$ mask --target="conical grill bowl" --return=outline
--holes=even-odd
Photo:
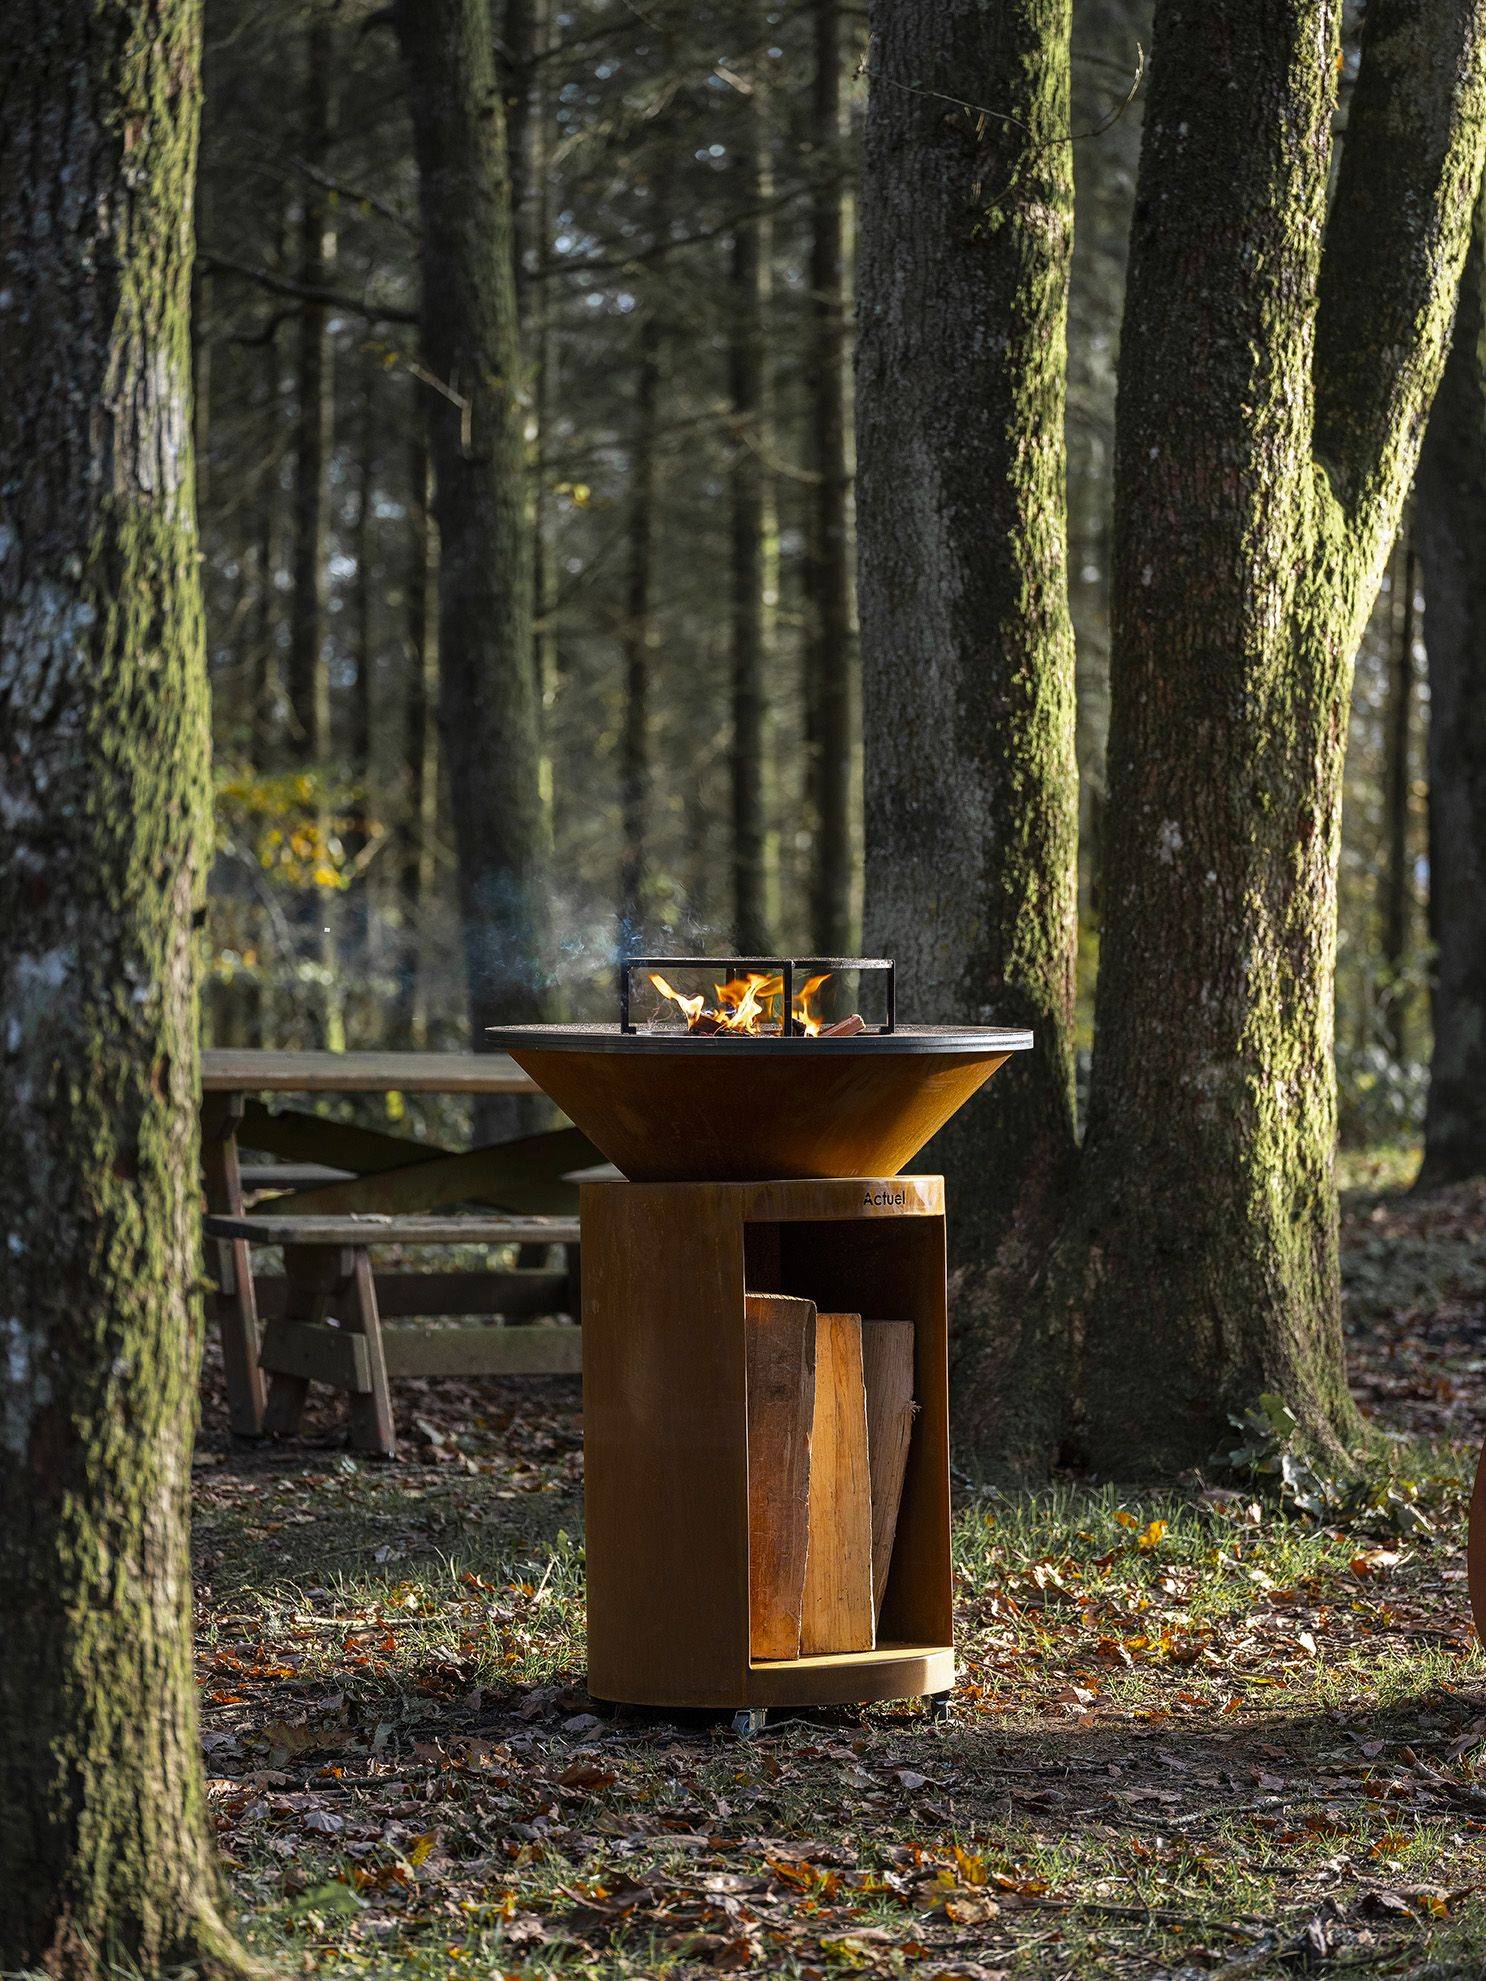
[[[491,1042],[509,1053],[580,1130],[632,1181],[738,1181],[896,1175],[1012,1053],[1031,1047],[1031,1032],[978,1028],[909,1028],[837,1039],[705,1037],[619,1030],[611,1026],[523,1026],[494,1029]]]

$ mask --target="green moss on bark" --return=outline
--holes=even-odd
[[[1482,153],[1482,0],[1371,0],[1335,195],[1328,210],[1341,22],[1334,0],[1239,9],[1160,0],[1132,238],[1117,417],[1112,693],[1096,1040],[1087,1141],[1074,1164],[1068,1091],[1073,910],[1072,672],[1063,548],[1063,329],[1068,223],[1067,12],[1052,0],[988,10],[957,0],[916,8],[875,9],[864,202],[859,412],[870,942],[897,953],[915,1016],[1031,1022],[1040,1053],[1000,1078],[943,1144],[966,1273],[958,1301],[958,1429],[981,1466],[1039,1465],[1064,1446],[1110,1471],[1148,1474],[1206,1460],[1262,1390],[1284,1394],[1314,1441],[1339,1454],[1355,1436],[1339,1330],[1332,989],[1343,733],[1353,653],[1391,541],[1440,368]]]
[[[983,1454],[1043,1459],[1059,1447],[1071,1377],[1069,1335],[1028,1307],[996,1296],[999,1275],[1020,1276],[1043,1238],[1073,1152],[1072,1016],[1076,921],[1076,793],[1073,639],[1067,599],[1064,435],[1067,300],[1073,209],[1067,0],[1022,0],[990,10],[972,0],[915,6],[873,6],[859,288],[858,498],[866,748],[867,945],[899,962],[901,1009],[921,1021],[968,1020],[1033,1026],[1037,1050],[1012,1062],[922,1160],[951,1174],[958,1295],[957,1415],[961,1434]]]
[[[7,1375],[0,1411],[0,1612],[6,1620],[0,1685],[0,1966],[91,1976],[125,1966],[235,1972],[246,1965],[219,1913],[204,1812],[189,1631],[188,1491],[199,1351],[195,908],[202,888],[207,796],[207,702],[190,456],[188,315],[192,192],[199,93],[199,19],[193,0],[20,2],[0,18],[0,250],[7,388],[0,406],[0,616],[0,928],[0,1107],[9,1153],[0,1170],[0,1339]]]
[[[1332,999],[1342,758],[1353,653],[1392,538],[1440,367],[1481,157],[1483,9],[1423,0],[1371,4],[1335,199],[1326,211],[1340,20],[1327,0],[1231,16],[1181,0],[1159,5],[1131,258],[1118,404],[1108,844],[1094,1070],[1077,1221],[1063,1237],[1052,1276],[1085,1328],[1086,1455],[1103,1470],[1149,1473],[1203,1461],[1226,1436],[1228,1416],[1266,1389],[1283,1394],[1317,1444],[1345,1450],[1357,1430],[1345,1383],[1339,1318]]]

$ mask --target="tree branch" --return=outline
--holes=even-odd
[[[1315,366],[1315,448],[1368,564],[1392,536],[1445,359],[1486,136],[1486,0],[1369,0],[1362,28],[1362,53],[1325,241],[1319,282]]]
[[[197,266],[209,272],[231,274],[253,283],[269,293],[357,315],[370,322],[415,325],[418,321],[417,312],[388,304],[375,304],[338,290],[302,284],[267,270],[215,255],[199,256]]]
[[[625,273],[650,265],[686,248],[731,235],[752,220],[787,209],[811,190],[809,184],[798,184],[784,189],[771,198],[743,209],[730,212],[720,220],[682,235],[658,238],[626,255],[582,257],[554,260],[535,275],[537,281],[578,276]]]

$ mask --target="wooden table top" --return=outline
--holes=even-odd
[[[202,1054],[202,1085],[205,1092],[365,1093],[399,1091],[455,1094],[534,1093],[540,1089],[505,1053],[436,1052],[280,1051],[250,1049],[209,1049]]]
[[[208,1218],[208,1234],[267,1245],[439,1244],[578,1243],[580,1230],[577,1218],[493,1216],[470,1212],[446,1215],[347,1214],[333,1217],[308,1214],[275,1216],[271,1205],[260,1211],[240,1215],[220,1214]]]

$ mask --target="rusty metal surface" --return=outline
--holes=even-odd
[[[895,1176],[946,1121],[1013,1052],[1029,1042],[1026,1033],[925,1031],[835,1039],[621,1035],[612,1027],[531,1027],[501,1032],[515,1059],[605,1156],[631,1181],[743,1180]]]
[[[492,1027],[487,1034],[498,1047],[514,1055],[523,1051],[642,1054],[709,1059],[730,1056],[754,1060],[777,1055],[799,1060],[815,1057],[840,1058],[854,1055],[887,1056],[978,1053],[997,1056],[1030,1049],[1034,1040],[1030,1030],[986,1027],[899,1026],[892,1034],[868,1032],[833,1038],[800,1036],[705,1034],[648,1030],[624,1033],[614,1023]]]

